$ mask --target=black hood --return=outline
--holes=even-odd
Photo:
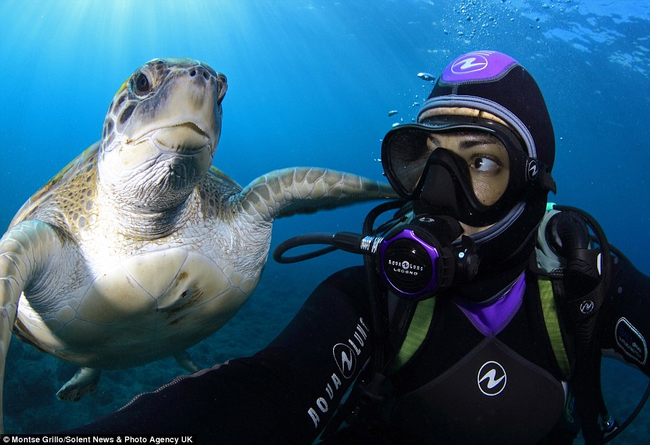
[[[540,160],[549,176],[555,159],[555,140],[553,126],[542,94],[535,80],[516,60],[504,54],[492,51],[478,51],[463,55],[450,63],[437,80],[429,97],[423,104],[418,115],[418,124],[426,126],[430,110],[437,108],[452,108],[459,107],[475,109],[489,113],[499,118],[519,136],[522,148],[530,158]],[[554,191],[554,187],[531,189],[520,202],[515,203],[506,216],[488,229],[472,236],[476,243],[481,261],[478,273],[473,282],[475,287],[482,282],[490,282],[490,288],[508,284],[513,275],[521,271],[533,252],[537,228],[546,210],[547,196],[549,189]],[[508,283],[492,283],[500,276]]]

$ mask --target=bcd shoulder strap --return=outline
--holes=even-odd
[[[552,206],[553,212],[548,212],[540,228],[538,240],[542,238],[550,243],[563,259],[565,264],[561,279],[553,280],[553,286],[560,320],[568,330],[574,352],[574,365],[571,371],[570,379],[574,390],[576,411],[581,421],[585,443],[590,445],[603,443],[604,433],[600,426],[599,417],[604,420],[609,418],[602,396],[600,373],[601,354],[597,331],[599,310],[605,299],[610,283],[611,259],[609,245],[602,229],[590,215],[576,208],[560,206]],[[590,236],[589,229],[594,232],[594,236]],[[595,240],[597,247],[592,244]]]
[[[545,276],[539,276],[537,281],[539,288],[540,300],[544,321],[555,358],[558,366],[567,380],[571,374],[571,366],[560,322],[553,283],[551,279]],[[390,373],[394,372],[401,368],[413,357],[424,341],[432,322],[432,317],[435,307],[436,298],[435,297],[418,302],[412,319],[403,342],[400,348],[393,359]]]
[[[414,355],[423,343],[429,330],[431,325],[436,302],[436,298],[432,297],[418,302],[402,343],[393,359],[389,369],[389,373],[395,372],[407,363]]]
[[[540,301],[544,320],[551,345],[556,361],[566,380],[571,376],[571,364],[568,356],[560,321],[555,295],[553,283],[550,278],[543,276],[538,276],[538,282]]]

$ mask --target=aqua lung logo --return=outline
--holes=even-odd
[[[533,159],[530,159],[527,167],[527,171],[529,180],[533,181],[534,180],[538,177],[539,173],[539,167],[537,162]]]
[[[616,323],[615,332],[615,336],[617,344],[626,355],[641,365],[645,365],[648,357],[648,346],[646,340],[640,332],[629,320],[622,316]]]
[[[334,399],[341,396],[348,383],[343,383],[355,376],[357,369],[358,358],[362,353],[365,346],[367,345],[368,337],[370,330],[362,318],[360,318],[351,336],[344,342],[336,343],[332,348],[334,362],[331,373],[328,377],[324,385],[324,391],[313,403],[306,412],[313,423],[314,428],[318,428],[322,421],[328,419],[338,402],[333,404]]]
[[[493,79],[506,74],[509,68],[517,63],[516,61],[507,55],[491,51],[478,51],[463,55],[452,62],[445,69],[442,76],[442,80],[446,82],[485,81]]]
[[[579,306],[580,312],[586,315],[591,313],[594,310],[595,306],[594,302],[591,300],[584,300]]]
[[[477,376],[477,383],[480,390],[484,394],[491,397],[498,395],[505,389],[507,382],[507,375],[502,365],[494,361],[487,361],[480,369]]]
[[[334,358],[336,362],[338,368],[342,375],[345,379],[349,379],[353,376],[356,369],[356,355],[353,350],[348,344],[339,343],[334,346],[333,351]]]
[[[408,262],[410,261],[404,260],[398,261],[389,259],[387,262],[389,266],[395,266],[392,268],[393,272],[401,274],[418,276],[422,272],[426,269],[424,268],[426,267],[415,264]]]
[[[486,69],[489,63],[487,57],[493,53],[491,52],[474,52],[456,61],[451,67],[451,71],[455,74],[465,74],[474,73]]]

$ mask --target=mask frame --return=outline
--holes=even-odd
[[[525,201],[530,191],[536,188],[555,191],[555,184],[547,167],[540,161],[527,155],[522,143],[515,133],[506,126],[491,120],[469,116],[437,116],[420,124],[408,124],[398,126],[388,132],[382,144],[382,162],[387,179],[401,197],[414,202],[416,215],[448,215],[471,226],[482,227],[498,222],[519,202]],[[432,151],[427,146],[427,138],[432,133],[446,133],[455,131],[479,131],[494,135],[505,146],[510,162],[508,184],[504,192],[494,204],[487,206],[480,203],[475,195],[470,181],[468,168],[463,159],[443,148]]]

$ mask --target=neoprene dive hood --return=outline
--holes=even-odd
[[[387,133],[382,146],[382,163],[389,182],[403,197],[413,200],[415,209],[435,209],[438,215],[452,216],[462,222],[479,227],[490,225],[490,227],[470,237],[475,241],[481,261],[475,282],[497,281],[496,287],[511,275],[520,273],[534,249],[536,230],[545,212],[548,192],[556,189],[550,174],[555,159],[555,143],[553,127],[543,96],[535,80],[514,58],[495,51],[476,51],[458,57],[449,64],[437,80],[430,95],[419,110],[417,124],[399,125]],[[419,171],[403,173],[409,170],[402,165],[396,167],[396,156],[408,146],[422,146],[426,151],[426,133],[450,131],[485,131],[498,137],[507,149],[511,160],[511,179],[503,198],[491,206],[483,206],[466,197],[469,193],[457,184],[463,182],[461,173],[457,173],[452,161],[438,155],[420,161]],[[448,170],[449,180],[436,182],[440,186],[424,194],[427,171],[423,164],[443,165],[437,171]],[[452,111],[458,108],[478,110],[477,116],[457,115]],[[460,205],[445,206],[437,202],[459,201]]]

